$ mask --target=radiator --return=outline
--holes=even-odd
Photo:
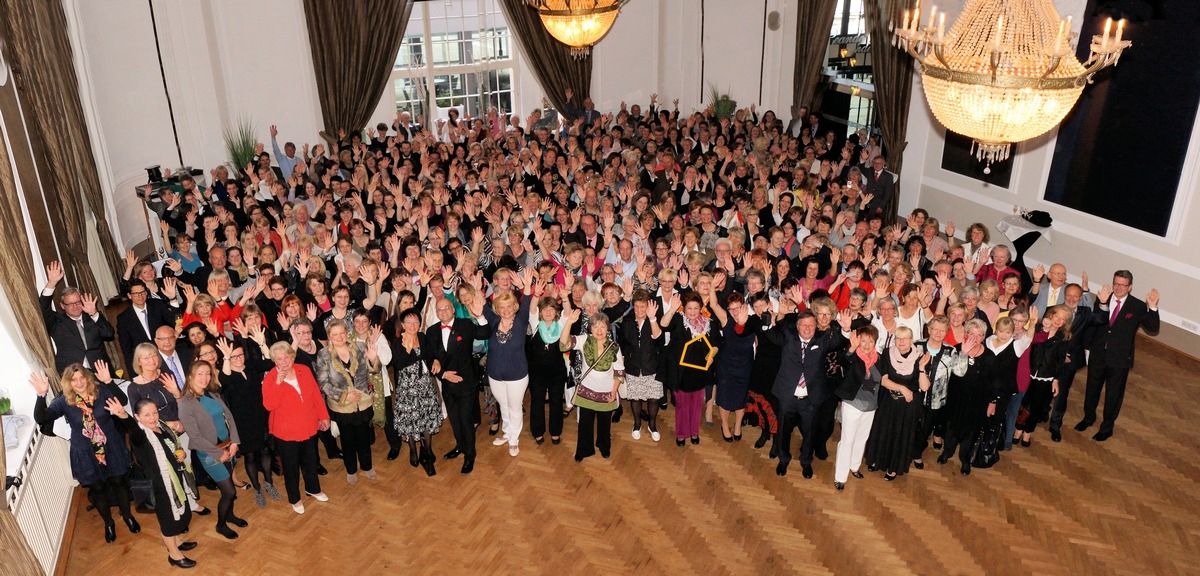
[[[25,535],[29,545],[46,574],[54,574],[67,522],[74,488],[77,484],[71,473],[68,441],[57,437],[43,435],[37,431],[23,462],[21,471],[22,483],[11,505],[18,524]]]

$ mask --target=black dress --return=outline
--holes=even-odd
[[[175,441],[171,434],[163,431],[161,423],[157,431],[148,433],[140,427],[131,432],[130,441],[134,451],[151,484],[155,500],[158,504],[154,509],[163,537],[175,536],[188,532],[191,516],[191,510],[185,495],[181,503],[183,512],[179,519],[175,519],[170,504],[173,494],[169,493],[153,447],[151,442],[158,442],[166,458],[175,465],[175,474],[184,489],[192,483],[184,464],[175,461],[171,443]]]
[[[999,393],[993,373],[995,362],[995,355],[985,347],[984,353],[974,359],[964,353],[960,353],[955,363],[966,363],[965,372],[960,376],[957,369],[951,376],[947,386],[947,428],[959,439],[971,438],[973,434],[988,424],[989,418],[987,414],[988,404],[998,398]]]
[[[866,461],[886,473],[904,474],[908,471],[912,456],[912,443],[919,425],[924,401],[919,386],[920,371],[916,363],[923,351],[914,345],[908,355],[917,355],[911,373],[901,375],[891,363],[891,349],[886,350],[879,355],[878,366],[880,373],[894,383],[909,389],[913,394],[912,402],[906,401],[903,395],[880,386],[878,405],[864,455]]]
[[[747,394],[755,363],[754,357],[756,336],[762,326],[759,316],[751,315],[739,333],[733,322],[728,322],[723,330],[724,341],[721,345],[715,362],[717,383],[716,396],[716,404],[727,411],[743,410],[746,406]]]
[[[695,366],[703,366],[709,348],[698,342],[690,346],[686,344],[695,338],[684,323],[683,314],[676,314],[672,319],[668,329],[674,351],[668,354],[668,362],[676,366],[672,376],[677,380],[671,389],[686,392],[695,392],[703,390],[715,384],[716,362],[706,370],[679,365],[680,361]],[[708,329],[705,335],[711,347],[720,348],[723,341],[720,322],[713,316],[709,321]]]
[[[242,349],[247,356],[244,372],[232,371],[229,375],[224,374],[220,375],[221,391],[239,432],[241,442],[239,452],[250,453],[265,449],[268,430],[269,414],[263,404],[262,383],[265,372],[274,363],[262,359],[255,343],[253,354],[250,347]]]

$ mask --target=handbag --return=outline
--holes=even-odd
[[[975,446],[970,465],[977,468],[989,468],[995,465],[1000,459],[1000,448],[1004,431],[1004,425],[1002,421],[997,419],[993,419],[980,431],[980,437]]]
[[[371,424],[376,427],[381,428],[386,427],[386,398],[384,394],[383,366],[379,373],[369,375],[369,380],[374,394],[373,399],[373,414]]]
[[[1016,418],[1016,424],[1021,425],[1025,424],[1031,413],[1029,409],[1025,406],[1021,405],[1019,409],[1018,414]]]

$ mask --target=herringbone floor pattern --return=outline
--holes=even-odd
[[[380,574],[384,573],[589,574],[1148,574],[1200,574],[1200,465],[1196,459],[1200,442],[1200,365],[1152,345],[1143,345],[1115,437],[1102,445],[1068,428],[1057,445],[1040,429],[1031,448],[1006,453],[997,467],[961,477],[953,464],[938,466],[927,451],[928,466],[890,483],[873,473],[838,492],[832,487],[833,461],[817,462],[815,479],[803,480],[797,464],[785,479],[774,475],[774,461],[752,447],[758,429],[747,428],[742,443],[724,444],[718,428],[706,430],[700,446],[674,447],[669,411],[662,425],[663,443],[630,439],[627,418],[614,427],[613,458],[573,462],[574,422],[559,447],[523,439],[520,457],[512,458],[480,431],[478,466],[472,476],[460,476],[461,460],[440,462],[434,479],[407,465],[407,455],[387,463],[382,435],[375,447],[379,480],[347,485],[340,462],[330,462],[322,484],[332,501],[323,505],[306,498],[307,514],[297,517],[283,501],[259,510],[243,492],[236,511],[251,523],[236,542],[215,535],[212,517],[194,517],[191,534],[201,545],[189,554],[202,574]],[[171,572],[152,516],[140,516],[144,532],[132,536],[120,524],[117,543],[104,545],[97,515],[79,512],[72,549],[64,555],[67,574],[151,574]],[[1077,377],[1067,426],[1080,419],[1084,373]],[[452,447],[448,428],[434,440],[439,455]],[[215,506],[216,494],[204,490],[202,501]]]

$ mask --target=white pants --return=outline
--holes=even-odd
[[[850,470],[857,470],[860,465],[875,415],[875,411],[863,412],[855,408],[846,402],[841,402],[841,436],[837,449],[835,468],[835,482],[846,483]]]
[[[525,394],[528,388],[529,378],[527,376],[515,381],[502,381],[489,377],[489,384],[500,408],[502,422],[501,425],[504,436],[508,439],[510,446],[517,446],[523,426],[523,404]]]

